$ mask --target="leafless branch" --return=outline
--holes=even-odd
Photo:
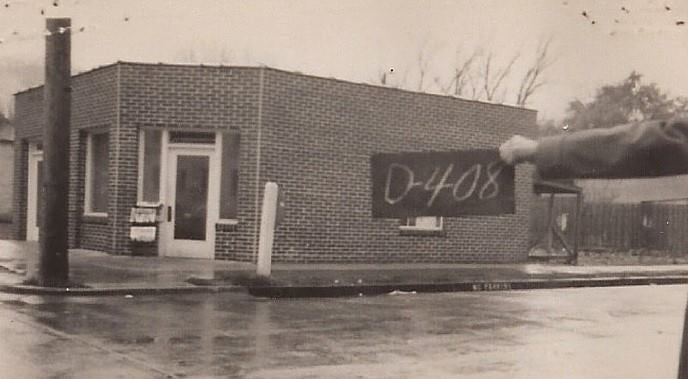
[[[425,90],[425,79],[428,69],[429,63],[431,58],[427,53],[426,55],[425,49],[421,49],[418,54],[417,59],[418,70],[419,74],[419,78],[417,90],[421,92]]]
[[[483,92],[487,101],[491,101],[495,100],[495,95],[501,87],[502,84],[505,78],[510,74],[512,67],[519,57],[520,56],[517,52],[505,67],[497,71],[495,80],[491,79],[491,66],[494,55],[491,51],[485,59],[483,75]]]
[[[516,102],[517,106],[525,106],[528,100],[536,91],[539,88],[546,83],[541,77],[543,73],[553,62],[549,56],[549,50],[551,39],[548,39],[538,44],[535,60],[522,79],[519,88],[517,95]]]
[[[454,71],[448,83],[443,83],[440,77],[435,77],[434,81],[441,93],[447,94],[451,94],[455,96],[462,96],[470,79],[472,66],[481,53],[479,49],[474,49],[471,55],[463,60],[461,58],[461,49],[457,47],[456,54],[456,59],[454,67]]]

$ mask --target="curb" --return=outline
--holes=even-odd
[[[15,294],[44,295],[65,296],[106,296],[129,295],[152,295],[175,294],[204,293],[235,292],[241,292],[245,291],[244,287],[231,285],[205,286],[180,286],[158,287],[133,287],[75,288],[62,288],[46,287],[23,285],[0,285],[0,292]]]
[[[688,284],[688,276],[657,276],[655,277],[611,277],[589,278],[543,279],[532,279],[483,282],[462,282],[427,284],[391,284],[369,285],[317,286],[251,286],[247,288],[250,295],[258,297],[279,298],[337,297],[348,297],[355,296],[393,294],[397,291],[404,293],[472,292],[538,289],[548,289],[621,286],[655,285]]]

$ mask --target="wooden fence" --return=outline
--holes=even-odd
[[[656,250],[670,251],[675,254],[688,254],[688,204],[670,204],[658,202],[645,202],[640,204],[584,203],[580,219],[580,234],[579,245],[580,249],[603,249],[625,250],[646,248]],[[555,196],[553,215],[560,221],[566,218],[567,222],[559,222],[567,239],[573,241],[576,204],[576,197]],[[548,196],[542,196],[535,202],[531,219],[531,244],[535,244],[544,233],[548,220]]]

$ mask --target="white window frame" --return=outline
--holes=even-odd
[[[222,175],[222,166],[224,162],[222,162],[222,152],[225,147],[223,144],[223,137],[222,132],[218,131],[216,135],[216,150],[218,162],[221,163],[217,167],[217,172],[216,174],[219,179]],[[238,218],[231,219],[218,217],[217,224],[224,225],[238,225]],[[222,188],[220,187],[218,190],[219,197],[221,197]],[[220,205],[218,201],[218,215],[220,212]],[[219,181],[221,187],[221,178]]]
[[[427,216],[422,217],[408,218],[402,220],[403,224],[399,226],[401,230],[428,231],[443,231],[443,217]],[[413,218],[415,221],[414,225],[410,225]]]
[[[143,169],[144,161],[144,154],[146,141],[144,135],[145,137],[145,130],[140,128],[139,132],[139,136],[138,155],[137,178],[137,203],[141,203],[143,196],[143,175],[144,167]],[[159,191],[159,198],[160,196],[160,189]]]
[[[91,210],[92,188],[93,190],[92,181],[93,181],[92,174],[93,156],[92,139],[94,135],[107,134],[108,130],[101,130],[97,131],[88,132],[87,137],[86,155],[85,174],[84,211],[85,216],[105,217],[109,216],[107,212],[95,212]],[[108,134],[108,143],[110,137]]]
[[[137,204],[148,204],[143,201],[143,175],[144,171],[145,149],[146,143],[148,142],[145,137],[145,133],[148,129],[141,128],[139,131],[138,162],[137,173]],[[168,134],[166,130],[161,130],[161,139],[160,166],[158,194],[158,201],[150,204],[155,204],[159,205],[162,204],[163,195],[164,175],[164,164],[162,160],[167,158],[167,142]]]

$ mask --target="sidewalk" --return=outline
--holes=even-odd
[[[70,250],[70,281],[83,285],[72,288],[48,288],[23,285],[27,272],[34,270],[39,246],[34,242],[0,240],[0,291],[18,293],[74,295],[94,296],[103,295],[242,291],[246,290],[256,296],[277,297],[348,296],[411,292],[483,291],[548,288],[664,284],[688,284],[688,265],[636,266],[576,266],[545,264],[284,264],[274,264],[270,281],[260,281],[254,279],[255,266],[249,263],[175,258],[115,256],[99,252],[80,249]]]

